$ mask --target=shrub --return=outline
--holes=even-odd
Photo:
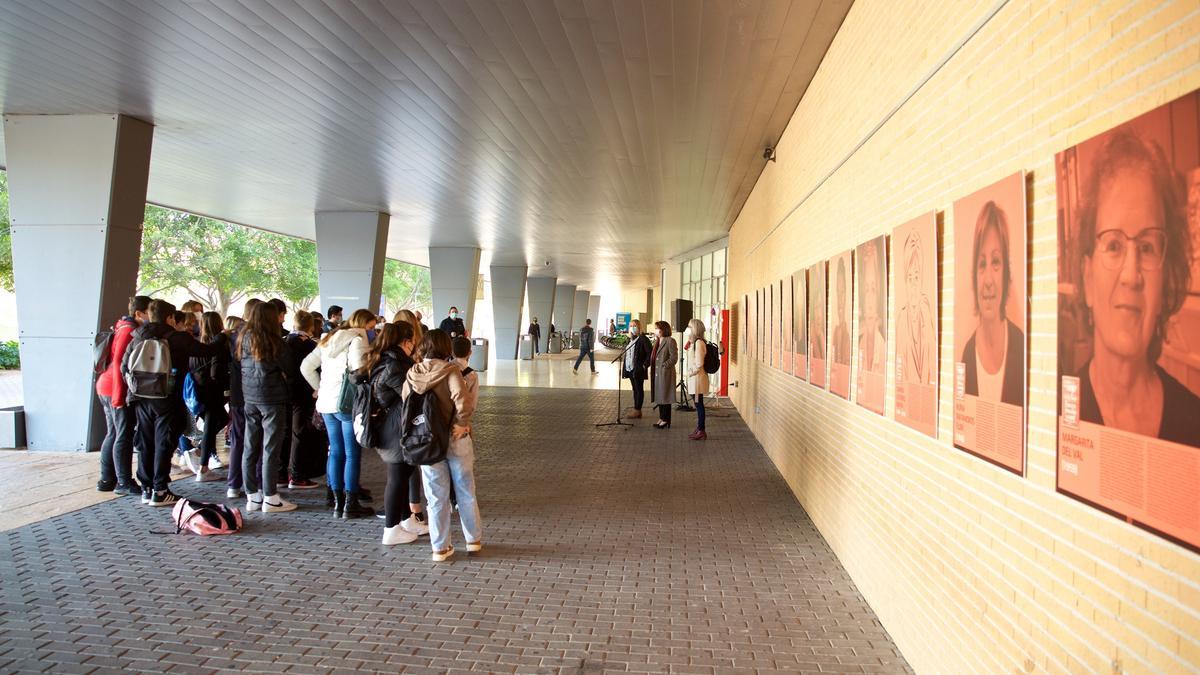
[[[0,343],[0,369],[7,370],[14,370],[20,368],[20,361],[19,344],[16,340],[11,340]]]

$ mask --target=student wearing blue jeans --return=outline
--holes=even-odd
[[[424,360],[409,369],[402,392],[405,399],[412,393],[436,396],[439,408],[450,422],[451,438],[446,460],[421,468],[428,502],[428,522],[433,561],[438,562],[448,560],[455,551],[450,541],[451,487],[457,495],[460,519],[468,553],[482,551],[482,528],[473,474],[474,450],[470,427],[478,391],[478,378],[467,365],[471,343],[464,338],[456,339],[454,346],[444,331],[434,330],[425,335],[422,347]],[[449,361],[452,350],[457,359]]]
[[[585,325],[580,332],[580,337],[579,354],[573,368],[573,372],[576,374],[585,354],[589,360],[590,369],[593,374],[597,373],[595,366],[594,354],[595,334],[594,330],[591,325],[591,319],[586,319]]]

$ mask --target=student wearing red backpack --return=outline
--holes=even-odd
[[[100,459],[100,478],[97,484],[97,490],[103,492],[114,492],[119,495],[141,495],[140,487],[132,476],[132,452],[134,443],[135,415],[126,403],[126,386],[120,371],[122,359],[136,329],[147,320],[147,312],[152,299],[146,296],[134,296],[129,302],[128,313],[115,323],[111,340],[108,367],[98,376],[96,390],[105,414],[106,434],[101,446]]]

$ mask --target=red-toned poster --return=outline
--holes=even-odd
[[[808,379],[808,326],[807,303],[808,296],[807,283],[807,270],[799,270],[791,276],[792,294],[792,311],[794,327],[792,343],[792,374],[802,379]]]
[[[794,325],[792,290],[790,276],[779,282],[781,290],[781,326],[782,330],[780,339],[781,347],[781,369],[788,374],[793,374],[793,358],[792,354]]]
[[[937,234],[935,213],[930,212],[896,228],[892,236],[892,266],[896,307],[895,420],[936,439],[937,433],[939,370],[938,353],[938,318],[939,304],[937,270]]]
[[[1200,264],[1200,90],[1162,106],[1056,155],[1059,230],[1059,369],[1060,373],[1057,489],[1200,552]]]
[[[829,343],[830,365],[830,392],[849,400],[850,392],[850,373],[853,356],[853,342],[851,322],[853,279],[853,251],[847,251],[829,260],[829,313],[830,335]]]
[[[808,332],[809,383],[822,388],[827,388],[826,354],[827,344],[826,340],[827,334],[826,309],[827,304],[826,279],[827,261],[822,261],[809,268],[808,279]]]
[[[857,344],[856,399],[860,405],[880,415],[884,414],[888,331],[887,308],[888,287],[887,266],[887,236],[883,235],[858,246],[856,251],[857,267],[857,281],[856,285],[858,316],[856,340]]]
[[[955,260],[954,345],[955,362],[954,417],[954,446],[1022,475],[1025,463],[1026,348],[1026,238],[1027,228],[1024,173],[1018,172],[954,203]]]

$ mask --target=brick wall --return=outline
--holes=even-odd
[[[939,438],[936,442],[892,421],[894,401],[889,390],[886,419],[747,358],[740,358],[731,378],[740,382],[732,397],[775,463],[915,668],[925,672],[1189,671],[1200,668],[1200,557],[1055,492],[1056,400],[1056,242],[1054,153],[1200,86],[1200,4],[1194,0],[1086,2],[1010,0],[1006,3],[921,0],[857,0],[778,146],[778,162],[767,166],[730,233],[730,301],[935,208],[941,213],[944,261],[954,259],[952,201],[1018,170],[1028,171],[1031,237],[1029,421],[1027,475],[1022,478],[969,456],[951,446],[953,265],[942,267],[941,375]],[[888,316],[894,328],[894,294]]]

